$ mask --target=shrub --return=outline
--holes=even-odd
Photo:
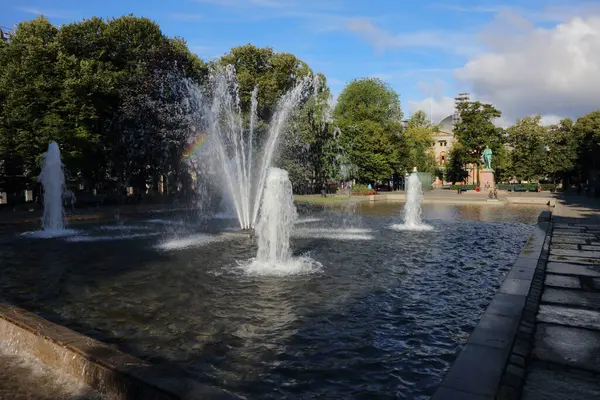
[[[351,189],[352,191],[352,195],[367,195],[367,194],[369,191],[368,187],[366,185],[356,184],[358,185],[354,185]]]

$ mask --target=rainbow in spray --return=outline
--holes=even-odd
[[[195,156],[199,154],[203,146],[205,146],[207,142],[208,137],[208,133],[201,133],[195,137],[193,141],[190,142],[183,153],[183,160],[188,162],[193,160]]]

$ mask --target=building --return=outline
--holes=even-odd
[[[8,28],[1,26],[0,27],[0,41],[9,42],[11,39],[13,35],[12,30]]]
[[[452,115],[443,119],[439,124],[439,131],[433,135],[434,141],[434,153],[437,164],[441,167],[445,165],[450,150],[455,140],[453,132],[454,126],[453,117]]]
[[[455,112],[440,121],[438,125],[439,131],[433,135],[434,141],[434,153],[437,165],[443,168],[448,159],[448,156],[453,145],[456,140],[454,133],[454,127],[460,120],[460,116],[458,112],[458,108],[459,104],[470,101],[470,93],[459,93],[455,100]],[[477,181],[476,176],[476,169],[474,166],[470,165],[466,168],[469,174],[466,183],[472,183]],[[438,179],[436,183],[443,183]]]

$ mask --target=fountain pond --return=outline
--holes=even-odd
[[[276,232],[257,230],[258,239],[240,230],[237,215],[206,220],[190,214],[173,216],[73,224],[79,235],[40,241],[21,236],[14,228],[0,227],[0,297],[82,333],[118,346],[122,350],[156,363],[167,363],[202,381],[253,399],[308,398],[401,398],[424,399],[433,394],[529,236],[540,209],[519,207],[423,205],[422,220],[433,228],[429,231],[397,231],[388,228],[401,216],[401,204],[367,205],[301,209],[296,214],[281,204],[281,216],[290,223],[290,247],[285,251],[261,254],[257,250],[265,238],[281,239]],[[247,270],[248,260],[263,258],[268,260],[310,257],[320,268],[300,271],[292,269],[276,275]],[[269,194],[270,178],[283,182],[277,173],[267,180],[265,201],[278,201]]]

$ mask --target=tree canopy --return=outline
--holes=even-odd
[[[339,97],[333,114],[342,133],[340,139],[351,161],[356,167],[356,174],[355,178],[364,183],[390,178],[400,167],[401,135],[402,129],[400,123],[403,115],[398,94],[385,83],[378,78],[365,78],[352,81],[344,89]]]

